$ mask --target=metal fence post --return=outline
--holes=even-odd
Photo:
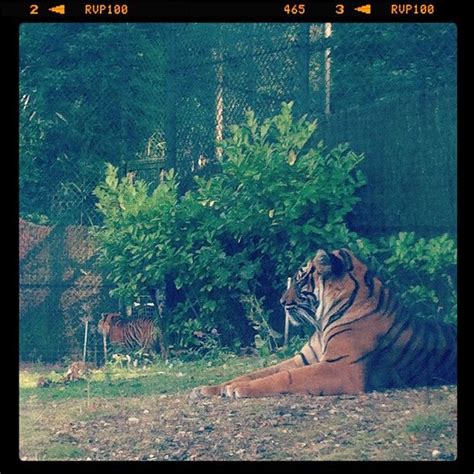
[[[166,51],[166,75],[165,114],[165,130],[164,130],[166,145],[166,156],[165,165],[166,169],[176,168],[176,150],[177,146],[176,141],[177,106],[176,81],[177,68],[176,59],[177,50],[176,45],[177,41],[176,34],[177,36],[179,26],[175,25],[170,25],[165,47]]]

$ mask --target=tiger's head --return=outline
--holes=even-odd
[[[297,326],[303,322],[309,323],[319,329],[321,319],[328,310],[336,308],[351,298],[355,291],[360,285],[356,282],[359,277],[353,275],[366,275],[367,267],[350,251],[346,249],[336,250],[330,253],[320,248],[313,258],[297,271],[295,275],[288,280],[288,285],[280,301],[288,315],[290,323]]]
[[[121,318],[121,317],[120,313],[103,313],[101,319],[98,324],[98,329],[99,333],[103,334],[108,335],[111,329],[111,326],[115,325]]]

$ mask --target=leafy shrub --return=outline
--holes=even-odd
[[[278,341],[283,336],[277,332],[270,326],[268,313],[263,308],[261,300],[259,300],[253,295],[246,295],[241,297],[241,302],[243,303],[245,313],[256,333],[254,336],[254,344],[260,356],[264,357],[275,351],[279,346]]]
[[[122,350],[115,350],[110,354],[110,359],[108,365],[111,367],[123,369],[131,369],[144,368],[152,365],[155,361],[156,356],[143,350],[138,350],[128,353],[127,353]]]
[[[440,319],[450,323],[455,323],[457,319],[457,249],[454,240],[446,234],[428,239],[416,236],[414,232],[401,232],[396,235],[382,238],[374,244],[359,238],[356,250],[371,261],[370,265],[380,274],[384,282],[395,290],[399,296],[405,310],[411,316]]]
[[[294,335],[289,338],[287,345],[278,349],[276,354],[281,358],[285,358],[283,359],[289,358],[294,356],[298,353],[308,340],[307,335],[306,337],[299,335]],[[314,328],[312,328],[312,332],[314,332]]]
[[[321,142],[314,146],[309,145],[317,125],[303,117],[294,121],[290,103],[282,105],[281,112],[259,124],[251,110],[247,111],[245,123],[231,127],[229,137],[219,143],[222,153],[219,170],[210,177],[195,177],[196,188],[179,197],[177,180],[172,171],[153,191],[146,183],[125,178],[118,180],[116,168],[108,165],[105,181],[96,190],[99,211],[104,215],[104,225],[95,232],[100,247],[100,259],[116,287],[112,293],[130,300],[144,290],[166,287],[168,320],[162,323],[161,329],[172,345],[183,343],[184,329],[190,320],[198,320],[207,335],[209,328],[217,328],[224,345],[234,347],[252,337],[253,332],[247,321],[242,297],[258,299],[270,318],[281,321],[281,310],[278,301],[287,277],[316,248],[323,246],[340,246],[354,238],[343,220],[358,200],[354,192],[365,183],[363,175],[357,168],[362,158],[343,144],[328,151]]]
[[[219,333],[216,328],[203,327],[203,322],[199,319],[189,319],[183,323],[178,323],[174,322],[170,324],[168,329],[170,333],[174,335],[173,339],[176,347],[171,346],[172,354],[183,360],[191,360],[198,359],[215,358],[221,355],[222,347]]]

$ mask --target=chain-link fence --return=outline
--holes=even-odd
[[[192,175],[212,173],[220,156],[216,141],[227,135],[230,125],[242,121],[246,107],[251,107],[260,120],[277,112],[282,101],[295,101],[294,113],[319,120],[317,139],[332,145],[348,141],[353,149],[367,156],[362,166],[369,183],[359,192],[362,199],[350,217],[350,227],[367,237],[410,229],[427,236],[456,230],[456,28],[448,24],[284,24],[23,24],[20,33],[20,329],[22,360],[51,360],[81,354],[85,316],[97,323],[100,313],[117,310],[120,303],[107,296],[111,288],[94,265],[94,245],[88,235],[87,226],[100,223],[92,191],[102,179],[106,161],[120,167],[122,175],[129,172],[157,184],[163,169],[176,168],[183,191],[192,186]]]

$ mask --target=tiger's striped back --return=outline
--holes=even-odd
[[[439,321],[410,318],[402,308],[398,299],[350,250],[343,249],[330,253],[319,251],[314,259],[297,272],[281,300],[293,323],[303,321],[312,323],[316,330],[299,353],[302,363],[306,365],[344,361],[348,364],[360,364],[364,369],[366,390],[407,386],[426,385],[456,382],[457,345],[456,336],[456,327]]]
[[[116,344],[123,345],[130,349],[137,347],[145,349],[152,349],[156,342],[156,333],[154,324],[152,319],[143,317],[123,318],[117,313],[107,313],[99,323],[99,331],[108,336],[111,343]]]
[[[432,320],[425,320],[417,318],[399,317],[387,333],[382,336],[376,349],[361,357],[358,362],[366,361],[366,384],[369,389],[388,388],[407,386],[432,385],[452,383],[457,383],[457,332],[455,326]]]

